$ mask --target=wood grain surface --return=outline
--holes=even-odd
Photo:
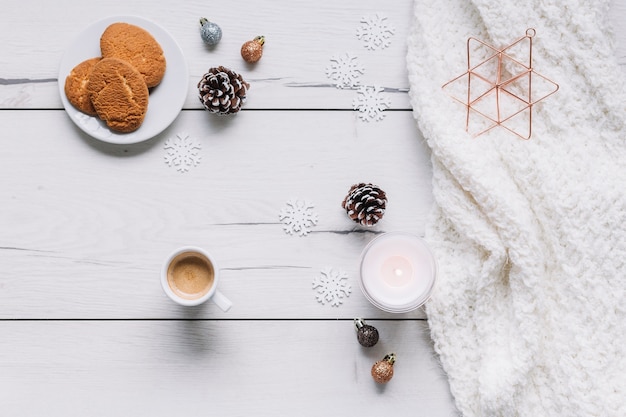
[[[366,301],[357,284],[360,252],[373,237],[386,231],[403,230],[422,236],[432,200],[430,152],[415,124],[409,102],[405,59],[412,1],[242,1],[231,3],[102,0],[97,2],[25,0],[4,5],[0,29],[0,198],[0,417],[149,415],[308,416],[332,415],[457,416],[447,381],[429,337],[427,320],[422,309],[400,315],[381,312]],[[59,64],[68,45],[88,26],[103,17],[135,14],[163,26],[181,46],[189,67],[189,88],[183,111],[169,128],[153,139],[133,145],[112,145],[90,138],[72,123],[59,100]],[[226,314],[211,303],[187,309],[170,302],[160,287],[159,272],[165,257],[177,247],[190,244],[205,247],[220,261],[221,289],[234,303]],[[243,111],[234,118],[216,118],[201,109],[195,86],[206,69],[223,64],[240,72],[252,85]],[[364,69],[360,84],[381,86],[391,105],[381,121],[364,122],[353,109],[357,87],[338,89],[325,73],[333,56],[353,55]],[[383,221],[370,230],[357,227],[339,206],[351,184],[363,181],[377,183],[389,194],[389,207]],[[306,237],[287,235],[279,220],[278,213],[291,198],[311,201],[320,220]],[[311,282],[327,266],[345,271],[352,291],[339,307],[318,303]],[[183,174],[165,163],[165,142],[183,132],[201,143],[200,163]],[[363,17],[380,14],[396,29],[388,48],[371,51],[355,35]],[[626,1],[613,0],[609,23],[615,30],[616,57],[626,70]],[[376,385],[369,375],[373,363],[392,351],[398,355],[394,379],[387,385]],[[369,350],[357,344],[352,319],[361,316],[381,331],[381,342]],[[266,37],[263,59],[255,65],[245,64],[238,53],[242,43],[260,34]],[[208,49],[200,40],[198,19],[204,16],[219,24],[225,34],[217,47]]]
[[[6,277],[0,283],[0,318],[179,318],[186,311],[165,298],[159,282],[160,269],[167,255],[181,245],[204,246],[217,260],[222,271],[221,289],[235,304],[227,314],[210,304],[197,308],[205,317],[252,318],[348,318],[362,315],[392,317],[377,310],[361,295],[357,280],[360,252],[372,238],[383,231],[402,230],[421,235],[430,202],[430,168],[427,151],[408,112],[390,112],[384,122],[368,125],[358,120],[353,112],[271,111],[246,112],[233,119],[214,119],[205,111],[185,111],[167,131],[150,141],[131,146],[113,147],[87,137],[60,111],[2,111],[0,121],[9,136],[19,137],[3,154],[0,175],[9,179],[0,190],[0,230],[0,261]],[[382,223],[368,230],[354,224],[340,205],[351,184],[365,179],[381,185],[389,195],[389,207]],[[164,163],[164,141],[181,130],[186,132],[202,145],[200,164],[184,174]],[[327,266],[347,272],[352,292],[339,307],[317,303],[312,282]],[[290,199],[310,200],[320,220],[307,237],[286,234],[278,214]],[[388,125],[404,133],[386,136]],[[401,317],[424,317],[420,309]]]
[[[351,321],[133,321],[39,322],[0,322],[0,351],[13,353],[0,358],[0,400],[5,416],[78,416],[148,415],[165,416],[225,415],[232,416],[271,415],[316,416],[323,415],[383,415],[387,413],[398,415],[452,416],[454,412],[447,389],[447,382],[432,351],[426,324],[418,321],[370,321],[380,329],[383,340],[369,350],[357,344]],[[392,351],[398,356],[393,379],[386,385],[377,385],[370,376],[371,366]]]

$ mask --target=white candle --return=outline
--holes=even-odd
[[[390,232],[377,237],[370,242],[362,253],[360,269],[360,286],[367,299],[379,308],[386,311],[399,313],[414,310],[427,301],[434,287],[437,269],[435,260],[425,241],[418,237],[407,233],[399,232]]]

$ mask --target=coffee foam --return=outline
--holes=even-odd
[[[173,293],[182,298],[189,299],[196,299],[200,298],[209,292],[214,283],[215,273],[212,263],[200,253],[185,252],[176,256],[171,262],[167,272],[167,282]]]

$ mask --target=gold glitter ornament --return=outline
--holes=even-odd
[[[394,372],[393,366],[395,362],[396,358],[395,352],[387,355],[380,361],[376,362],[373,366],[371,370],[371,374],[374,380],[378,383],[386,383],[392,379]]]
[[[261,59],[263,52],[263,46],[265,42],[265,36],[258,36],[251,40],[246,42],[242,45],[241,50],[241,55],[244,60],[249,63],[255,63]]]

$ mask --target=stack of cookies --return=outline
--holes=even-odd
[[[101,57],[96,57],[85,60],[72,69],[65,81],[65,93],[71,104],[84,113],[98,117],[104,121],[111,130],[122,133],[129,133],[139,128],[143,122],[148,106],[149,90],[160,83],[165,73],[166,61],[161,47],[151,34],[142,28],[131,24],[119,22],[107,26],[100,39]]]

